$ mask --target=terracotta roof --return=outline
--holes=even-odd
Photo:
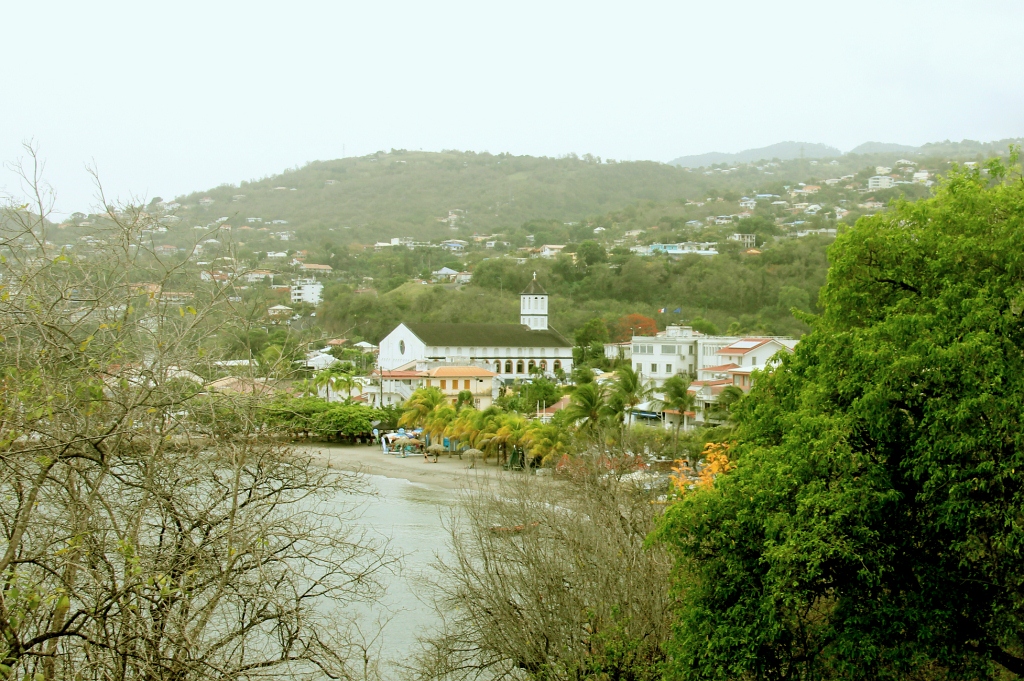
[[[497,374],[488,370],[473,366],[447,366],[445,367],[438,367],[428,371],[428,375],[432,377],[492,377]]]
[[[522,324],[456,323],[405,323],[406,327],[428,346],[491,347],[572,347],[572,344],[553,329],[541,330],[533,330]]]
[[[426,376],[426,372],[413,371],[409,370],[397,370],[387,371],[388,370],[382,372],[382,377],[388,379],[420,378]],[[374,375],[381,375],[381,371],[374,371]]]
[[[730,370],[738,367],[738,365],[734,363],[729,363],[725,364],[712,367],[707,367],[700,370],[700,371],[705,372],[726,372]]]
[[[542,414],[551,415],[565,408],[571,401],[569,394],[561,398],[555,403],[539,411]]]
[[[745,338],[719,350],[716,354],[723,355],[743,355],[772,341],[774,339],[760,338]],[[736,347],[741,344],[750,344],[750,347]]]

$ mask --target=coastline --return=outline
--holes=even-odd
[[[404,480],[414,483],[445,489],[465,489],[469,487],[477,487],[482,483],[489,486],[518,473],[501,470],[492,460],[487,462],[478,461],[475,468],[469,468],[471,462],[467,459],[462,460],[442,454],[436,464],[432,458],[426,463],[422,455],[410,455],[405,458],[383,453],[380,446],[350,445],[336,445],[328,443],[294,443],[293,446],[296,452],[310,457],[316,463],[328,468]]]

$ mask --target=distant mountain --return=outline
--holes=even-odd
[[[745,163],[762,160],[791,160],[801,158],[808,158],[815,159],[836,157],[843,154],[839,149],[825,144],[796,142],[789,141],[775,144],[766,147],[746,150],[735,153],[712,152],[698,155],[680,157],[669,162],[669,164],[687,168],[705,167],[721,163]]]
[[[747,163],[762,160],[792,160],[800,158],[820,159],[827,158],[839,158],[846,155],[866,155],[891,154],[929,156],[942,156],[961,159],[979,156],[1007,155],[1010,145],[1022,145],[1024,138],[1008,138],[991,142],[980,142],[966,139],[959,142],[947,141],[924,144],[918,147],[894,143],[876,142],[866,142],[844,154],[837,148],[822,144],[793,142],[784,142],[760,148],[731,153],[712,152],[704,154],[680,157],[669,162],[669,164],[686,168],[708,167],[717,164]]]
[[[850,154],[867,154],[890,153],[914,153],[920,149],[917,147],[893,143],[875,142],[866,142],[849,151]]]

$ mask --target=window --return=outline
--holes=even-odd
[[[657,373],[657,364],[652,363],[650,366],[651,368],[651,373]]]
[[[468,379],[464,380],[464,390],[470,390],[470,381],[471,380]]]
[[[531,359],[528,363],[528,369],[530,370],[534,369],[536,365],[535,361]]]
[[[443,379],[440,382],[440,386],[441,390],[445,390],[447,387],[447,381]]]
[[[693,373],[694,370],[693,365],[692,363],[688,365],[688,373]]]
[[[756,366],[757,362],[757,360],[756,356],[752,356],[751,358],[751,362],[750,362],[752,366]]]
[[[642,371],[642,364],[638,363],[635,368],[637,373],[641,373]]]
[[[447,356],[451,354],[451,349],[450,347],[446,347],[445,350],[445,355]]]
[[[553,369],[556,371],[561,370],[562,366],[560,360],[555,360],[553,364]]]
[[[673,373],[672,372],[672,364],[666,364],[665,367],[665,372],[669,374]]]
[[[695,346],[691,345],[689,346],[688,347],[688,354],[692,356],[694,353],[694,347]]]
[[[512,364],[511,360],[506,360],[505,365],[505,373],[510,374],[512,373]]]
[[[476,355],[476,348],[474,347],[470,347],[469,351],[469,355],[472,356]]]
[[[500,360],[495,362],[495,367],[494,371],[499,374],[501,373],[502,369],[502,364]]]
[[[546,360],[541,360],[539,365],[541,370],[546,371],[547,371],[547,364]]]
[[[676,354],[676,345],[661,345],[661,354]]]
[[[523,360],[518,360],[516,364],[516,373],[520,374],[524,373],[524,364]]]

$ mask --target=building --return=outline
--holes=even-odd
[[[492,371],[475,366],[438,366],[426,371],[425,386],[438,388],[450,401],[456,402],[460,393],[467,391],[471,393],[474,407],[478,409],[485,409],[493,403],[496,384],[493,379],[497,375]]]
[[[248,272],[245,276],[247,283],[257,283],[265,281],[273,282],[274,273],[272,271],[259,269]]]
[[[329,274],[334,270],[331,266],[323,264],[299,263],[298,267],[301,272],[317,275],[322,275]]]
[[[572,344],[547,324],[548,296],[535,278],[521,294],[521,315],[519,324],[433,323],[401,323],[381,341],[378,362],[380,368],[386,371],[410,368],[418,363],[431,362],[463,366],[477,366],[493,372],[497,378],[505,380],[526,378],[536,371],[551,376],[561,372],[570,373],[572,369]]]
[[[550,259],[555,257],[562,253],[566,245],[549,245],[551,244],[542,246],[538,254],[541,257]]]
[[[276,305],[268,308],[267,312],[268,316],[277,317],[290,316],[294,310],[291,307],[282,305]]]
[[[744,249],[754,248],[756,245],[756,235],[752,234],[746,234],[734,233],[727,238],[731,241],[738,241]]]
[[[895,186],[895,181],[892,177],[881,175],[876,175],[868,179],[868,189],[871,190],[891,188]]]
[[[432,272],[432,279],[435,281],[453,281],[455,277],[459,274],[459,272],[449,267],[443,267],[438,270]]]
[[[699,376],[710,367],[717,367],[732,362],[739,366],[745,365],[735,360],[740,353],[722,355],[721,350],[728,348],[739,351],[739,344],[749,340],[739,337],[703,335],[687,326],[670,326],[664,332],[660,332],[655,336],[634,336],[628,353],[621,353],[630,358],[636,370],[659,387],[670,377],[677,374],[686,374]],[[766,360],[765,352],[769,357],[783,348],[792,349],[798,341],[788,338],[758,338],[755,348],[763,348],[748,356],[746,366],[751,366],[751,359],[760,360],[762,367]]]
[[[290,289],[291,303],[307,303],[315,306],[321,304],[324,286],[315,279],[311,278],[301,278],[293,281]]]

